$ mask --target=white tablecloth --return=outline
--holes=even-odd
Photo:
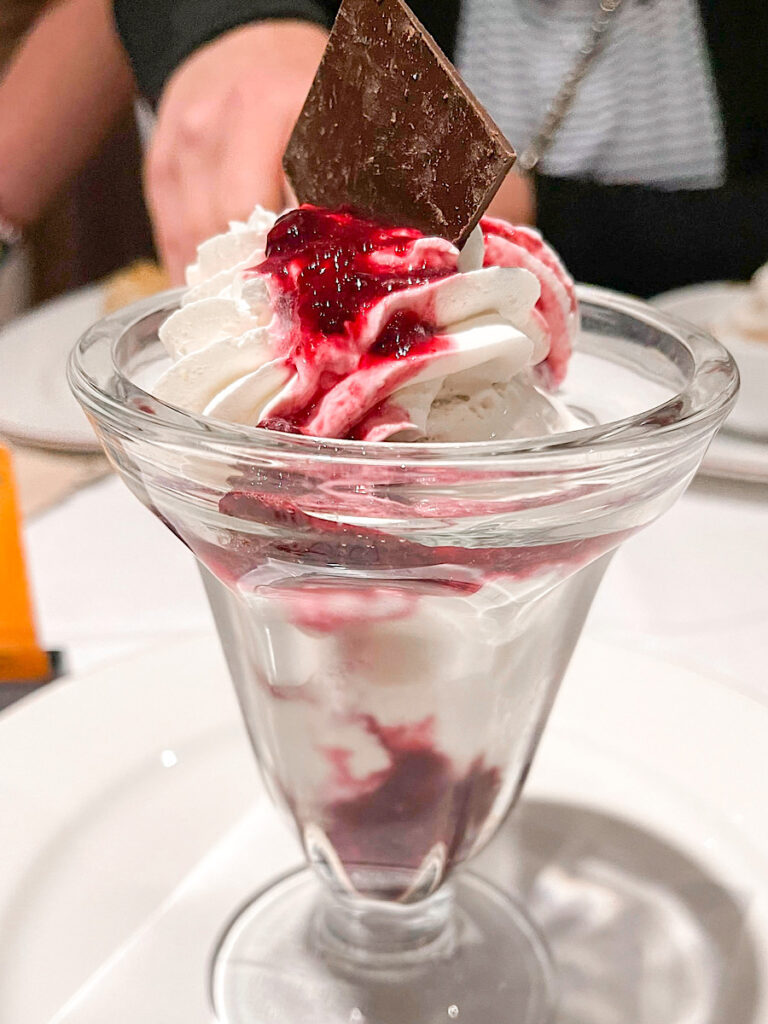
[[[674,509],[622,547],[609,568],[586,628],[593,636],[654,653],[768,701],[768,662],[765,639],[768,625],[768,488],[751,491],[731,485],[696,482]],[[139,504],[118,479],[111,478],[82,491],[31,524],[27,532],[28,556],[42,639],[46,647],[63,649],[73,672],[156,642],[158,636],[211,630],[211,620],[192,556]]]
[[[211,940],[224,913],[255,887],[253,868],[270,851],[264,876],[293,862],[284,831],[265,840],[263,819],[258,819],[256,840],[243,844],[242,822],[225,835],[223,824],[230,814],[232,826],[251,800],[252,778],[227,732],[226,750],[236,761],[182,759],[151,761],[141,755],[140,785],[98,788],[100,809],[121,792],[116,808],[81,819],[82,793],[71,802],[78,816],[70,819],[32,863],[18,890],[35,908],[26,918],[19,912],[5,979],[14,979],[2,997],[24,1003],[44,975],[49,983],[33,1006],[53,1005],[51,992],[68,1003],[56,1020],[81,1024],[109,1020],[196,1024],[208,1019],[204,985]],[[673,736],[688,706],[675,699],[674,678],[657,659],[689,667],[768,702],[764,635],[768,616],[768,495],[698,483],[667,516],[621,548],[609,569],[586,628],[593,639],[652,652],[648,670],[662,674],[648,681],[648,711],[658,709],[660,690],[669,701]],[[136,500],[116,478],[107,479],[86,489],[31,523],[26,537],[43,641],[66,650],[73,670],[103,665],[177,635],[213,630],[193,557]],[[126,762],[110,736],[77,719],[93,751],[71,775],[74,790],[104,761],[114,758],[112,779],[123,779]],[[132,704],[116,702],[107,671],[73,685],[98,691],[130,723]],[[63,957],[54,936],[70,934],[73,919],[82,909],[84,939]],[[722,734],[736,752],[748,747],[752,764],[759,764],[759,746],[740,728]],[[72,736],[64,728],[44,765],[59,763],[55,750],[72,753]],[[150,730],[152,744],[166,745],[167,726],[161,714]],[[154,833],[160,808],[177,808],[160,840]],[[711,819],[737,836],[738,800],[732,821],[726,814]],[[707,711],[713,688],[697,678],[701,693],[700,711]],[[704,840],[696,830],[691,849],[707,850],[712,840],[704,825]],[[69,841],[84,819],[93,826],[82,841]],[[740,758],[731,757],[731,779],[740,778]],[[223,763],[230,785],[217,788],[224,776],[210,767]],[[37,828],[48,829],[48,812],[32,818]],[[748,910],[752,890],[738,888]],[[126,727],[123,748],[137,735]],[[132,814],[130,830],[115,823]],[[155,785],[166,767],[176,772]],[[703,745],[694,740],[696,766]],[[55,957],[55,972],[49,968],[45,957]],[[51,1020],[41,1014],[23,1020]],[[747,885],[739,867],[739,886]],[[92,876],[82,865],[95,865]]]

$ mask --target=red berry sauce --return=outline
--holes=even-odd
[[[390,765],[363,781],[352,777],[347,766],[351,752],[342,748],[325,751],[337,774],[336,784],[351,794],[334,802],[325,809],[327,834],[339,859],[365,893],[367,874],[373,870],[378,890],[368,893],[374,897],[396,899],[402,895],[402,881],[398,887],[396,881],[417,870],[438,843],[444,846],[447,869],[467,856],[492,808],[500,787],[500,772],[477,759],[463,774],[457,774],[449,758],[435,746],[432,717],[409,725],[385,727],[370,715],[361,724],[378,739],[390,757]]]
[[[297,380],[288,398],[259,425],[276,429],[303,432],[324,395],[352,373],[372,368],[383,361],[404,363],[395,377],[399,386],[418,369],[417,363],[407,366],[405,360],[439,350],[443,341],[435,337],[435,326],[428,315],[404,310],[393,315],[368,346],[367,315],[379,300],[395,292],[420,286],[456,273],[456,251],[449,243],[431,239],[429,246],[415,244],[425,237],[416,229],[388,226],[356,217],[349,211],[333,211],[306,205],[281,216],[268,235],[265,260],[251,271],[268,277],[278,328],[278,354],[293,366]]]

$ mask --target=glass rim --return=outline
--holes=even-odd
[[[672,337],[687,351],[692,370],[684,388],[660,404],[622,419],[535,438],[457,442],[406,442],[345,440],[279,432],[260,427],[229,423],[169,405],[143,389],[122,373],[115,360],[114,347],[126,333],[147,318],[176,308],[184,289],[172,289],[136,302],[95,322],[80,338],[69,356],[67,372],[69,384],[82,407],[96,419],[129,434],[137,428],[148,441],[153,433],[178,445],[217,450],[242,457],[272,455],[279,458],[366,464],[468,466],[503,460],[507,470],[513,462],[521,471],[532,470],[567,468],[588,449],[592,457],[636,460],[682,432],[697,437],[721,421],[735,401],[739,382],[737,366],[725,346],[698,327],[628,295],[596,286],[576,285],[578,301],[629,316]],[[110,378],[137,397],[144,396],[152,402],[152,412],[126,403],[122,397],[107,391],[90,374],[87,365],[88,354],[93,346],[109,347]]]

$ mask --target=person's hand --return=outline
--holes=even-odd
[[[536,203],[535,192],[531,179],[513,168],[508,174],[491,203],[487,212],[492,216],[500,217],[514,224],[525,224],[534,225],[536,217]]]
[[[282,154],[325,48],[327,34],[320,27],[297,21],[262,22],[233,30],[197,50],[172,74],[161,97],[156,128],[145,165],[147,198],[160,254],[174,283],[183,283],[184,268],[194,257],[195,247],[203,240],[225,229],[229,220],[247,218],[256,203],[278,212],[285,203],[285,184],[281,166]]]

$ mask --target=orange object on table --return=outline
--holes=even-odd
[[[20,516],[10,453],[0,445],[0,684],[25,681],[42,681],[50,677],[51,669],[48,656],[38,643],[22,545]]]

